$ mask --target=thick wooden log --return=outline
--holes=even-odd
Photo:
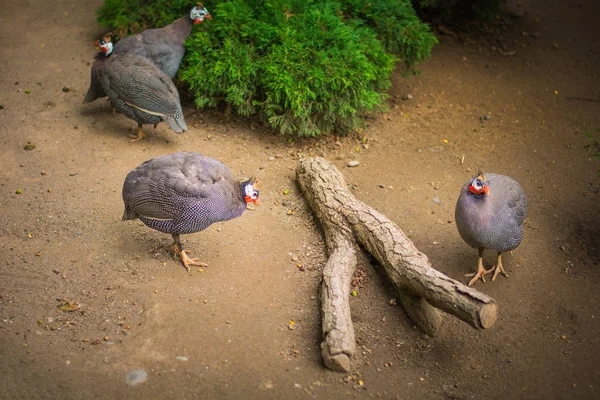
[[[479,329],[491,327],[495,323],[497,316],[497,307],[495,301],[490,297],[451,278],[432,268],[426,255],[418,251],[412,242],[395,224],[382,214],[361,202],[356,200],[354,204],[348,204],[345,213],[356,235],[357,240],[381,263],[390,279],[398,290],[406,290],[412,294],[423,298],[433,306],[455,316],[474,327]]]
[[[320,221],[324,230],[329,258],[324,268],[320,291],[322,330],[323,340],[321,344],[322,355],[326,366],[334,371],[350,372],[350,358],[354,355],[356,345],[349,304],[351,281],[357,262],[357,258],[355,249],[356,243],[349,225],[345,221],[343,216],[337,211],[341,206],[331,195],[335,193],[324,191],[312,191],[312,195],[307,197],[315,214]]]
[[[350,358],[354,355],[356,346],[354,331],[351,319],[349,303],[351,281],[357,261],[356,253],[352,242],[341,234],[335,238],[330,237],[326,240],[331,243],[328,260],[324,268],[320,291],[322,328],[323,340],[321,344],[322,357],[326,366],[330,369],[341,372],[350,372]]]
[[[441,327],[442,321],[442,317],[440,312],[421,297],[412,294],[405,290],[397,288],[399,300],[410,319],[424,332],[430,336],[436,336]]]
[[[330,255],[336,247],[332,242],[337,237],[328,233],[334,230],[343,234],[345,239],[356,240],[379,261],[399,292],[399,297],[409,316],[421,329],[430,334],[434,334],[439,330],[441,319],[432,305],[455,316],[478,329],[489,328],[494,324],[497,316],[497,306],[493,299],[482,293],[448,277],[432,268],[426,256],[417,249],[412,242],[396,225],[382,214],[358,200],[351,194],[339,170],[322,157],[304,159],[299,163],[296,173],[299,185],[311,207],[323,226]],[[354,270],[343,267],[347,273]],[[328,267],[335,268],[333,263]],[[327,307],[323,303],[322,310]]]

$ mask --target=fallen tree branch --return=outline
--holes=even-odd
[[[431,335],[435,335],[441,327],[441,316],[436,307],[455,316],[477,329],[490,328],[497,318],[497,307],[494,300],[482,293],[448,277],[432,268],[426,256],[417,249],[409,238],[391,221],[382,214],[355,198],[350,192],[339,170],[325,159],[318,157],[301,160],[297,168],[296,173],[299,185],[324,230],[329,258],[324,270],[321,288],[322,328],[323,332],[322,353],[327,367],[339,371],[349,371],[350,360],[355,350],[354,334],[350,314],[349,298],[350,284],[357,260],[355,249],[358,243],[377,259],[398,291],[400,300],[408,315],[419,328]]]

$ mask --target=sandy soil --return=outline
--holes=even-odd
[[[219,110],[195,110],[189,98],[183,102],[189,131],[178,136],[162,124],[140,143],[128,143],[135,124],[121,115],[113,116],[107,101],[82,106],[95,50],[91,43],[105,31],[96,24],[94,11],[102,2],[5,0],[0,15],[0,323],[0,398],[197,398],[256,399],[273,398],[500,399],[509,398],[580,399],[600,397],[600,291],[600,207],[595,160],[590,160],[583,132],[600,126],[600,42],[599,7],[591,0],[565,1],[550,7],[543,1],[525,1],[481,32],[440,34],[440,42],[418,76],[395,74],[388,113],[370,117],[368,129],[351,137],[291,142],[248,120],[224,121]],[[320,357],[320,322],[317,288],[325,258],[322,234],[295,185],[294,170],[299,156],[324,155],[341,169],[357,197],[384,213],[405,230],[437,269],[458,280],[476,267],[476,252],[462,241],[453,222],[455,202],[462,184],[479,169],[514,176],[526,190],[530,206],[523,244],[504,262],[510,277],[475,286],[497,300],[500,318],[490,330],[478,331],[447,315],[439,337],[427,337],[414,328],[400,307],[389,305],[395,291],[369,256],[361,259],[359,268],[366,273],[351,303],[359,350],[349,375],[325,370]],[[262,206],[238,219],[183,238],[188,248],[211,266],[189,274],[171,256],[169,236],[148,229],[139,222],[122,223],[121,185],[128,171],[150,157],[183,150],[201,152],[225,162],[237,177],[256,175],[262,180]],[[134,388],[124,383],[128,372],[138,367],[149,373],[147,382]],[[76,312],[63,312],[57,308],[64,300],[79,306]],[[357,168],[345,167],[352,158],[361,162]]]

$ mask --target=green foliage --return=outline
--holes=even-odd
[[[189,86],[198,107],[213,107],[224,101],[230,110],[245,116],[258,114],[283,134],[310,136],[331,132],[344,133],[363,125],[364,115],[383,109],[392,71],[400,58],[408,68],[428,57],[436,41],[429,28],[416,17],[409,0],[344,0],[340,1],[318,0],[230,0],[204,2],[214,19],[196,27],[186,43],[187,53],[179,75]],[[99,22],[127,32],[143,27],[163,26],[187,12],[189,2],[176,1],[106,0],[104,7],[99,10]]]
[[[592,157],[600,160],[600,129],[598,128],[593,129],[598,135],[597,139],[591,131],[587,131],[583,134],[592,142],[585,146],[589,150]],[[600,166],[598,169],[598,174],[597,178],[600,179]]]
[[[410,68],[415,64],[429,57],[433,46],[437,43],[437,39],[431,33],[429,26],[421,22],[409,1],[397,0],[341,0],[343,11],[356,20],[362,20],[376,31],[379,39],[387,50],[401,58],[404,62],[406,67]]]
[[[169,24],[174,20],[186,14],[191,8],[194,2],[189,0],[105,0],[103,5],[96,10],[97,20],[100,25],[109,27],[117,32],[122,37],[133,33],[137,33],[146,29],[163,26]]]
[[[458,24],[466,20],[490,20],[497,14],[502,3],[506,2],[506,0],[412,0],[416,7],[422,10],[438,13],[446,23]]]

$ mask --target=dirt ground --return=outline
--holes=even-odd
[[[441,29],[440,42],[418,76],[394,75],[388,112],[370,117],[364,132],[343,138],[289,141],[246,119],[224,121],[220,110],[195,110],[189,98],[183,101],[189,131],[178,136],[162,124],[155,130],[147,126],[147,140],[130,144],[126,134],[135,132],[134,123],[121,115],[113,116],[106,101],[82,104],[95,51],[92,42],[105,32],[95,21],[95,10],[102,2],[4,0],[0,17],[0,390],[0,399],[66,398],[257,399],[307,398],[464,399],[590,399],[600,397],[600,205],[595,161],[589,157],[583,132],[600,126],[600,43],[599,6],[592,0],[554,2],[530,1],[507,5],[508,14],[481,29],[464,34]],[[340,167],[356,196],[397,222],[438,270],[465,283],[463,275],[476,269],[476,252],[461,240],[454,223],[454,207],[461,185],[479,169],[509,175],[519,181],[528,195],[529,211],[523,243],[504,263],[510,276],[474,286],[498,301],[499,319],[491,329],[480,332],[446,314],[440,335],[431,338],[416,330],[401,308],[390,304],[394,290],[371,257],[363,257],[358,268],[366,274],[350,303],[359,348],[350,375],[325,370],[320,355],[320,321],[317,289],[325,257],[322,233],[297,188],[294,169],[300,156],[322,155]],[[188,274],[169,251],[171,238],[135,222],[122,222],[121,186],[128,171],[151,157],[184,150],[201,152],[225,162],[237,177],[256,175],[262,180],[261,206],[238,219],[183,237],[187,248],[211,266]],[[149,377],[143,385],[128,386],[124,378],[134,369],[144,369]],[[67,313],[58,308],[65,300],[80,308]],[[359,160],[358,168],[345,167],[349,160]]]

